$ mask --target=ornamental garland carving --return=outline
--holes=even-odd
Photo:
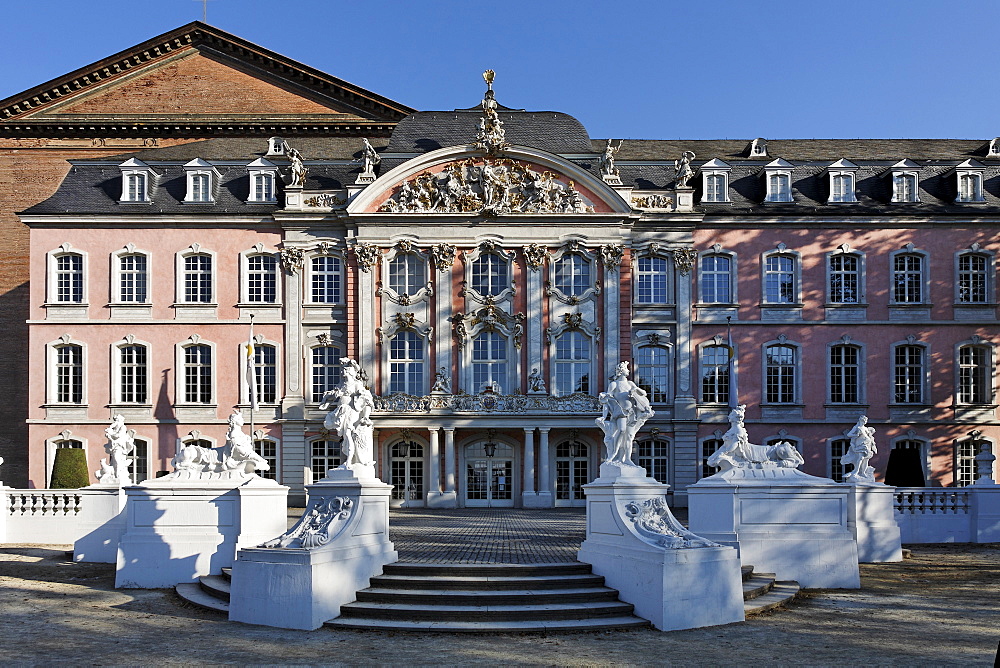
[[[673,516],[664,497],[660,496],[641,501],[628,502],[625,506],[626,517],[634,523],[636,532],[643,541],[667,549],[706,547],[718,547],[718,544],[701,537],[684,528]]]
[[[300,248],[282,248],[279,252],[282,265],[286,272],[294,274],[298,272],[303,265],[304,259],[304,251]]]
[[[694,266],[698,256],[697,250],[691,248],[684,248],[680,249],[674,249],[673,254],[674,263],[681,275],[688,275]]]
[[[635,208],[650,209],[673,209],[674,200],[671,196],[655,194],[646,196],[632,198],[632,205]]]
[[[315,208],[333,208],[340,207],[346,204],[347,199],[328,193],[322,193],[304,200],[305,206]]]
[[[485,158],[481,160],[468,159],[451,164],[439,173],[424,172],[400,185],[393,196],[379,207],[379,212],[402,213],[477,213],[485,215],[494,215],[514,213],[593,213],[594,209],[577,190],[573,181],[564,184],[555,173],[548,171],[536,171],[527,163],[505,158]]]
[[[467,314],[461,312],[457,313],[449,319],[453,324],[453,336],[459,349],[464,347],[468,338],[473,338],[483,332],[496,332],[511,339],[516,349],[521,349],[526,317],[525,313],[508,314],[496,305],[488,305]]]
[[[616,269],[620,266],[624,253],[624,247],[622,244],[611,243],[603,245],[598,249],[603,262],[608,269]]]
[[[375,245],[363,242],[359,242],[353,248],[358,264],[362,271],[366,272],[370,272],[372,268],[378,260],[381,255],[380,251]]]
[[[581,330],[596,341],[600,341],[602,332],[601,327],[597,326],[585,320],[582,313],[577,312],[575,313],[563,313],[561,320],[563,321],[545,329],[545,342],[547,345],[564,332],[568,330]]]
[[[531,269],[536,271],[540,269],[548,255],[548,251],[545,246],[536,243],[532,243],[521,247],[524,254],[527,266]]]
[[[454,263],[457,255],[457,248],[454,244],[440,243],[431,247],[431,251],[434,264],[438,271],[444,272],[450,270]]]

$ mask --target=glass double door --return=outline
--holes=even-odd
[[[578,442],[567,442],[558,445],[556,449],[555,506],[584,506],[586,502],[584,491],[581,486],[591,482],[589,455],[589,450],[586,444]]]
[[[393,487],[391,494],[391,505],[396,508],[419,507],[424,506],[424,472],[423,445],[413,442],[401,442],[390,447],[390,461],[391,483]]]
[[[494,452],[488,453],[483,443],[468,445],[465,455],[465,502],[467,507],[513,507],[514,503],[513,483],[514,461],[513,449],[508,445],[497,443]]]

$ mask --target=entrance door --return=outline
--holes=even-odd
[[[556,469],[555,506],[584,506],[586,501],[582,485],[591,482],[589,459],[589,450],[587,445],[578,441],[567,441],[556,446]]]
[[[466,507],[513,507],[513,475],[514,465],[513,448],[507,444],[497,443],[492,457],[488,456],[484,442],[467,446],[465,454],[466,474]]]
[[[391,483],[394,487],[391,494],[391,507],[401,508],[424,507],[424,476],[423,445],[410,441],[403,441],[390,446]]]

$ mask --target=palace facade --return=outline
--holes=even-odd
[[[297,495],[339,461],[339,443],[323,426],[322,396],[339,382],[341,357],[357,358],[374,393],[377,463],[399,506],[538,507],[580,505],[602,457],[598,396],[618,362],[627,361],[656,411],[637,439],[633,459],[672,488],[673,504],[686,505],[686,486],[713,472],[704,461],[718,447],[732,405],[746,403],[747,427],[754,443],[789,441],[801,449],[807,473],[840,479],[847,432],[862,414],[876,430],[878,475],[900,485],[964,485],[974,481],[974,456],[1000,439],[996,395],[996,260],[1000,199],[1000,140],[595,140],[570,114],[503,107],[494,97],[491,74],[483,101],[468,109],[418,112],[357,89],[356,116],[333,129],[307,117],[241,130],[71,159],[56,192],[18,214],[31,233],[27,458],[30,485],[45,487],[57,447],[85,447],[96,470],[109,417],[120,413],[135,432],[139,478],[163,471],[181,443],[222,446],[228,413],[241,410],[273,475]],[[177,85],[167,63],[80,103],[113,115],[147,93],[143,80]],[[331,101],[350,99],[333,77],[310,71],[282,93],[315,101],[302,87],[326,80]],[[256,76],[251,44],[236,68],[246,77]],[[252,363],[245,363],[251,319],[254,333]],[[196,23],[216,40],[235,39]],[[483,92],[469,81],[470,105]],[[251,416],[251,382],[260,403]]]

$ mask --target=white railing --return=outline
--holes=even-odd
[[[81,512],[82,496],[78,490],[73,490],[8,490],[7,497],[7,514],[14,517],[30,516],[35,517],[45,516],[50,517],[74,517]]]
[[[0,488],[0,509],[0,543],[71,544],[106,525],[118,515],[122,507],[122,499],[118,489],[112,488],[50,489],[24,489]]]
[[[976,484],[961,488],[896,488],[894,508],[896,521],[900,529],[902,543],[994,542],[1000,539],[1000,485],[990,484]]]
[[[895,493],[895,509],[897,514],[920,515],[926,514],[935,515],[945,515],[968,514],[970,509],[970,494],[967,488],[909,488],[897,487]]]

